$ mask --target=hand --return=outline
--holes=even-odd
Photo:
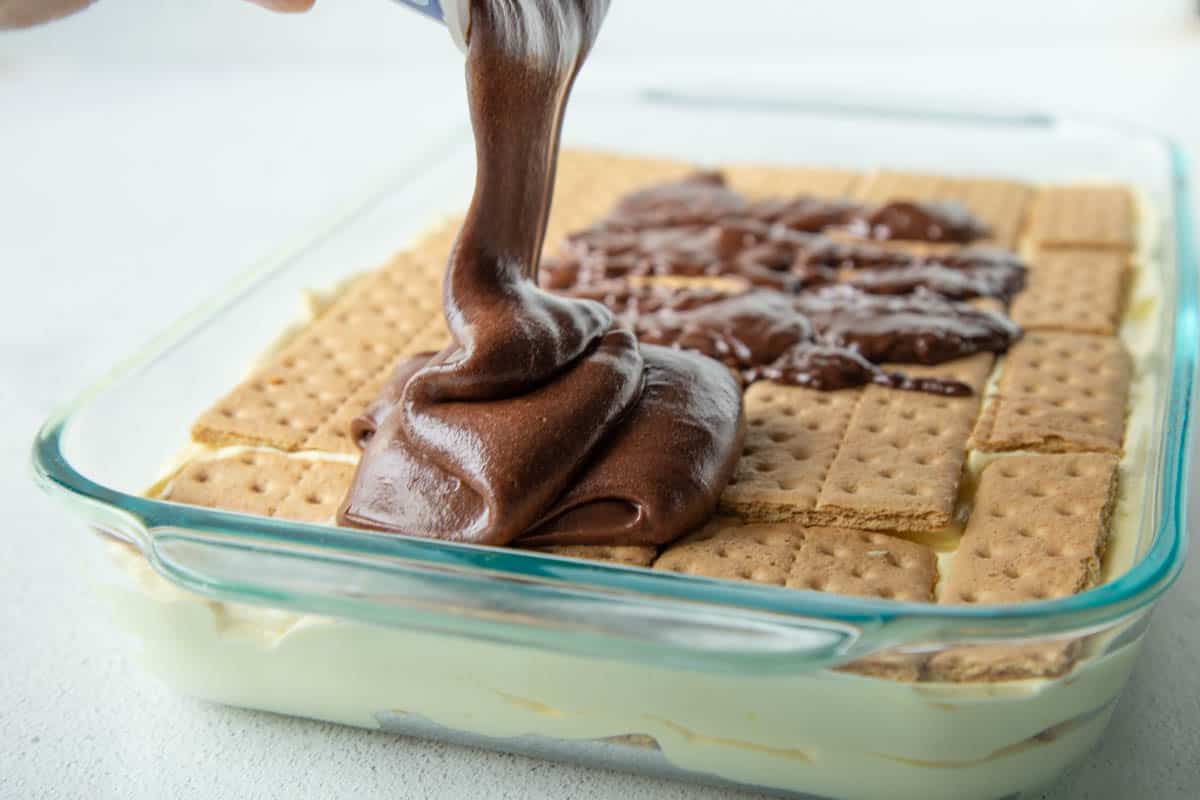
[[[51,21],[66,16],[82,9],[91,4],[95,0],[0,0],[0,30],[24,28]],[[255,4],[273,11],[293,13],[308,11],[316,0],[249,0]]]

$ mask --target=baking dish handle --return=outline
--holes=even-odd
[[[490,640],[584,656],[614,658],[703,671],[780,674],[806,672],[844,662],[859,630],[841,623],[685,601],[674,601],[577,585],[538,577],[525,578],[394,558],[365,557],[349,552],[259,541],[173,528],[155,528],[141,542],[146,556],[159,574],[184,589],[228,601],[261,604],[298,612]]]

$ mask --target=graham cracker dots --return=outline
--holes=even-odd
[[[1030,332],[1011,349],[1002,363],[996,394],[989,401],[972,436],[971,446],[984,451],[1031,450],[1041,452],[1095,451],[1121,453],[1127,402],[1132,375],[1131,359],[1117,338],[1058,332]]]
[[[787,524],[745,524],[733,519],[715,519],[699,532],[667,547],[654,563],[654,568],[700,576],[746,580],[795,588],[918,602],[930,602],[937,574],[935,553],[927,547],[878,533]]]
[[[335,462],[311,462],[287,496],[283,498],[275,510],[274,516],[298,521],[334,525],[338,509],[352,481],[355,466],[349,463]]]
[[[1031,209],[1027,235],[1032,242],[1041,247],[1094,247],[1132,250],[1136,244],[1136,228],[1133,197],[1128,188],[1123,186],[1079,186],[1047,186],[1038,192]]]
[[[281,453],[247,451],[237,455],[220,459],[188,463],[169,483],[159,499],[191,505],[201,506],[263,516],[272,516],[280,502],[291,492],[306,468],[305,462],[291,459]]]
[[[858,390],[827,392],[766,382],[751,385],[744,396],[747,429],[743,453],[732,480],[721,497],[721,507],[748,519],[767,520],[799,518],[814,508],[828,469],[836,454],[847,424],[861,394]]]
[[[975,393],[969,397],[937,397],[875,386],[865,388],[818,496],[815,517],[830,524],[881,530],[923,531],[943,527],[951,523],[962,475],[967,441],[979,407],[979,396],[992,362],[991,354],[981,354],[942,365],[927,367],[904,365],[907,372],[924,377],[952,377],[970,385]]]
[[[973,506],[959,549],[954,555],[941,600],[950,603],[1004,603],[1054,598],[1077,593],[1097,583],[1117,487],[1118,459],[1110,454],[1083,454],[1010,456],[990,463],[982,471]]]
[[[1025,289],[1014,300],[1011,317],[1024,331],[1055,330],[1108,335],[1115,335],[1121,319],[1130,272],[1128,257],[1123,252],[1091,249],[1042,250],[1033,257]]]
[[[419,258],[406,251],[381,270],[359,279],[317,319],[195,422],[191,435],[196,441],[216,447],[239,444],[262,445],[285,451],[314,449],[311,442],[328,419],[335,415],[357,388],[388,369],[419,334],[439,325],[440,275],[444,259]]]

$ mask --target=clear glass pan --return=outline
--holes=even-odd
[[[1139,551],[1134,567],[1110,582],[1077,596],[1008,606],[943,606],[903,603],[719,581],[533,554],[351,531],[170,504],[139,495],[182,443],[188,422],[239,379],[243,370],[295,317],[297,298],[304,290],[329,286],[384,259],[441,216],[464,207],[471,184],[473,150],[467,130],[429,152],[421,167],[383,178],[370,195],[278,258],[260,265],[125,363],[43,426],[32,453],[37,480],[95,528],[134,546],[162,580],[190,594],[387,629],[523,649],[641,668],[769,680],[832,675],[831,668],[898,648],[927,651],[965,642],[1012,642],[1126,629],[1095,657],[1110,656],[1137,637],[1145,612],[1181,571],[1186,545],[1184,519],[1190,398],[1197,344],[1196,251],[1183,158],[1175,145],[1142,132],[1033,114],[943,111],[808,102],[802,98],[715,94],[674,90],[579,93],[563,140],[571,145],[688,158],[701,162],[745,161],[833,165],[862,169],[877,165],[947,172],[980,172],[1038,180],[1113,179],[1137,185],[1162,220],[1163,358]],[[713,770],[724,779],[833,796],[845,794],[835,786]],[[281,703],[215,695],[217,700],[335,719],[339,715]],[[1034,735],[1068,720],[1048,717]],[[1106,704],[1084,718],[1107,717]],[[639,732],[615,727],[610,735]]]

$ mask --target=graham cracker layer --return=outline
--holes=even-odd
[[[357,389],[387,373],[399,354],[410,352],[424,332],[441,327],[440,281],[445,255],[435,259],[418,249],[399,254],[383,268],[360,278],[316,320],[198,419],[191,430],[194,441],[216,447],[241,444],[265,446],[286,451],[318,449],[318,444],[329,447],[326,425]]]
[[[1028,459],[1049,459],[1081,473],[1086,464],[1114,464],[1121,448],[1131,369],[1127,353],[1111,335],[1119,325],[1129,265],[1126,255],[1100,236],[1083,247],[1048,238],[1032,260],[1028,288],[1012,310],[1029,331],[1003,360],[1001,377],[978,422],[980,398],[994,360],[986,354],[935,367],[893,364],[890,368],[916,376],[956,377],[977,390],[971,398],[940,397],[877,387],[826,392],[768,383],[753,384],[744,395],[748,426],[744,455],[720,503],[725,516],[660,552],[644,547],[552,547],[544,553],[839,593],[931,602],[939,576],[932,548],[890,532],[942,529],[974,510],[941,584],[941,595],[1012,597],[998,602],[1019,602],[1090,587],[1105,534],[1086,527],[1099,489],[1088,488],[1062,518],[1070,518],[1059,552],[1038,537],[1024,545],[1040,548],[1037,569],[995,576],[967,544],[995,540],[1005,553],[1005,534],[980,509],[1005,484],[990,471]],[[399,356],[442,348],[448,340],[440,310],[440,276],[458,225],[451,222],[382,268],[355,281],[325,311],[195,423],[195,441],[213,446],[244,445],[261,449],[190,463],[167,486],[172,501],[331,525],[353,472],[357,450],[348,437],[349,422],[377,396]],[[1012,245],[1030,211],[1031,189],[1016,182],[880,171],[865,177],[840,170],[741,165],[724,169],[733,188],[752,196],[812,194],[879,202],[904,198],[960,200],[992,226],[996,244]],[[566,151],[560,163],[556,199],[546,241],[552,252],[568,231],[589,226],[629,190],[686,175],[697,168],[685,162]],[[903,680],[1005,680],[1063,674],[1080,649],[1069,644],[959,647],[932,656],[884,652],[845,666],[844,671]],[[980,450],[1068,451],[1069,455],[1004,456],[986,470],[974,497],[963,470],[971,427]],[[954,245],[885,241],[885,246],[931,253]],[[1054,188],[1039,195],[1043,218],[1056,201]],[[1013,545],[1013,558],[1034,558]],[[1026,498],[1009,503],[1024,514]],[[1083,550],[1094,533],[1092,557]]]
[[[1100,566],[1116,495],[1119,460],[1114,455],[1090,453],[1054,455],[1026,455],[1003,458],[988,464],[981,472],[971,514],[942,592],[942,602],[981,604],[1017,602],[1067,596],[1081,591],[1099,582]]]
[[[337,511],[352,481],[355,465],[348,463],[312,461],[308,465],[292,489],[280,502],[273,512],[275,517],[305,522],[335,525]]]
[[[849,673],[870,677],[910,683],[924,679],[924,667],[928,658],[927,654],[913,654],[901,652],[882,652],[861,658],[837,668],[839,672]]]
[[[982,471],[967,526],[942,586],[940,603],[1007,603],[1044,599],[1075,594],[1097,584],[1117,490],[1118,458],[1104,454],[1009,456],[990,463]],[[1019,645],[1000,644],[951,647],[933,654],[924,665],[922,680],[950,682],[1002,681],[1061,676],[1071,669],[1082,651],[1082,640],[1072,639]]]
[[[1031,187],[1021,182],[990,178],[956,177],[882,169],[869,174],[856,187],[855,198],[866,202],[881,203],[893,200],[944,200],[960,202],[991,228],[991,235],[983,241],[1011,249],[1015,245],[1033,193]]]
[[[1073,248],[1059,250],[1047,249],[1037,252],[1031,260],[1025,288],[1012,303],[1011,318],[1026,331],[1053,330],[1110,335],[1115,335],[1120,325],[1130,273],[1128,257],[1123,251]]]
[[[877,530],[925,531],[943,527],[951,522],[962,476],[966,445],[979,408],[979,397],[991,369],[993,355],[985,353],[935,366],[895,365],[913,376],[952,378],[970,385],[974,394],[968,397],[941,397],[875,386],[865,388],[820,491],[816,506],[817,517],[831,524]]]
[[[657,555],[657,549],[647,546],[571,545],[556,545],[539,548],[529,548],[536,551],[559,556],[608,562],[630,566],[649,567]]]
[[[941,682],[995,682],[1057,677],[1069,672],[1080,654],[1081,641],[1075,640],[1024,645],[983,645],[949,648],[932,655],[924,665],[922,680]]]
[[[159,498],[175,502],[263,516],[274,516],[281,503],[294,491],[308,467],[308,462],[290,458],[283,453],[248,451],[231,457],[188,463],[168,484]]]
[[[1133,197],[1128,188],[1123,186],[1051,186],[1040,189],[1031,207],[1028,228],[1028,240],[1041,247],[1090,247],[1132,250],[1136,245],[1136,221]]]
[[[747,519],[762,521],[789,519],[811,521],[830,466],[836,456],[850,419],[863,394],[859,389],[828,392],[767,382],[752,384],[743,396],[747,425],[744,448],[733,477],[721,497],[721,508]]]
[[[700,531],[667,547],[654,563],[654,568],[698,576],[747,580],[794,588],[921,602],[931,601],[937,577],[936,557],[931,548],[879,533],[779,523],[747,524],[733,518],[716,518]]]
[[[736,164],[721,167],[729,185],[736,191],[752,198],[809,195],[844,198],[851,197],[861,178],[859,173],[843,169],[816,167],[797,167],[743,164]]]
[[[1113,337],[1042,331],[1026,334],[1009,352],[1001,363],[1001,376],[994,396],[989,399],[972,436],[971,446],[984,451],[1031,450],[1041,452],[1095,451],[1121,453],[1128,395],[1132,376],[1132,361],[1120,341]]]
[[[237,454],[189,463],[170,480],[160,495],[160,499],[186,504],[312,523],[334,524],[338,507],[351,481],[355,465],[344,462],[298,458],[282,452],[263,450],[247,450]]]
[[[745,448],[734,477],[721,498],[722,509],[750,521],[789,520],[804,524],[883,530],[929,531],[950,523],[962,475],[966,444],[993,360],[992,354],[980,354],[939,366],[892,365],[914,376],[952,378],[968,384],[976,394],[969,397],[939,397],[876,386],[831,392],[762,383],[751,386],[744,397],[748,425]]]

